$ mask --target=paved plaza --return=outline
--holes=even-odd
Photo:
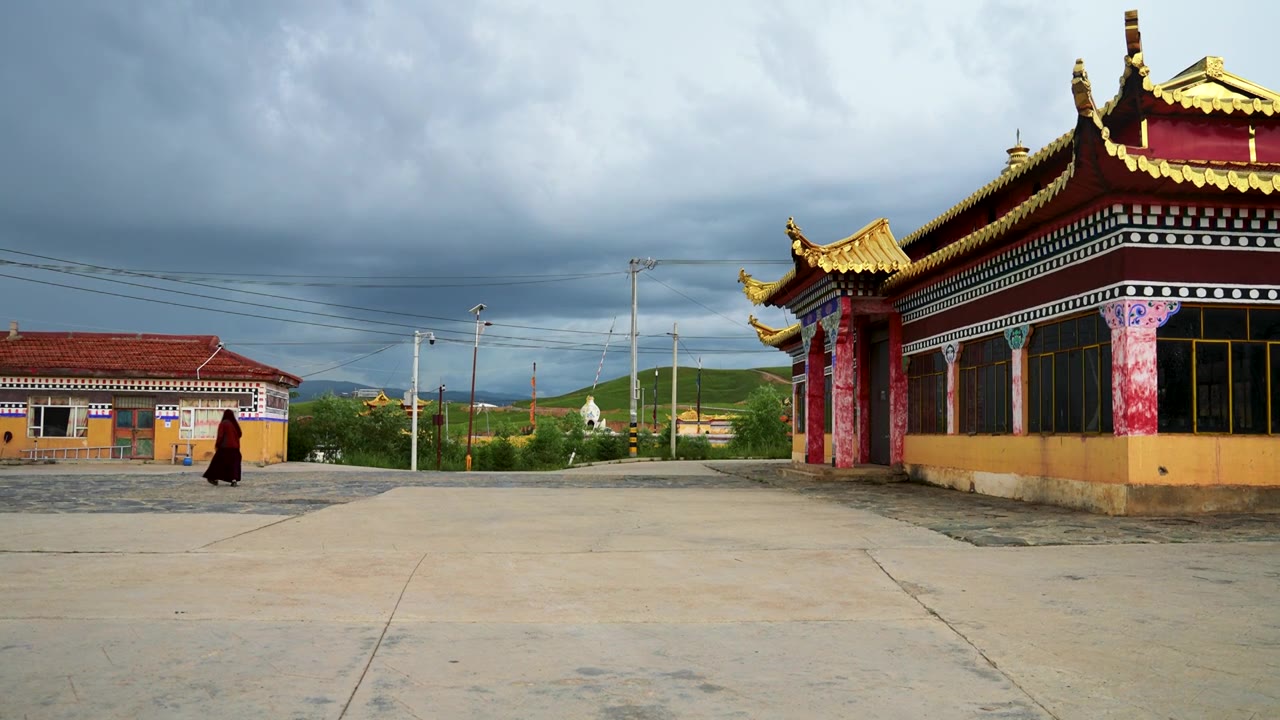
[[[292,465],[248,469],[241,487],[210,487],[193,467],[0,466],[0,718],[587,718],[610,720],[689,718],[1280,718],[1280,515],[1110,518],[914,485],[787,480],[773,463],[686,463],[611,464],[550,474],[435,474]]]

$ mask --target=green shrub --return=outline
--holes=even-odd
[[[590,458],[597,461],[605,461],[621,459],[628,456],[627,440],[624,436],[604,433],[595,433],[590,438],[588,443]]]
[[[790,456],[789,425],[782,418],[785,413],[782,397],[769,386],[760,386],[749,395],[745,409],[731,420],[734,436],[729,447],[740,456],[785,458]]]
[[[543,422],[537,426],[532,437],[528,440],[523,450],[524,465],[531,469],[556,469],[564,467],[567,462],[566,439],[565,434],[557,424],[552,422]]]
[[[498,471],[509,471],[516,470],[519,460],[517,448],[511,443],[508,437],[501,435],[487,444],[488,469]]]

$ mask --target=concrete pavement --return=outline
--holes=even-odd
[[[984,548],[832,498],[744,480],[700,464],[644,463],[546,476],[440,476],[295,468],[269,475],[253,469],[240,488],[213,488],[184,475],[120,475],[100,503],[60,496],[62,481],[79,492],[97,476],[30,475],[0,474],[0,500],[24,511],[0,513],[0,718],[685,718],[1280,718],[1280,543],[1236,541],[1228,534],[1211,543]],[[38,513],[41,497],[57,506],[58,514]]]

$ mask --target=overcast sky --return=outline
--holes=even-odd
[[[671,364],[671,323],[679,322],[682,365],[702,356],[705,367],[781,366],[787,357],[759,345],[745,321],[751,311],[776,327],[792,322],[777,309],[753,309],[741,295],[735,260],[788,260],[784,222],[792,215],[815,242],[835,241],[882,215],[901,238],[998,174],[1017,128],[1034,150],[1074,126],[1069,84],[1074,60],[1084,57],[1099,103],[1114,95],[1124,56],[1123,2],[719,1],[482,0],[478,2],[43,1],[6,4],[0,24],[0,247],[55,259],[0,252],[0,260],[64,267],[68,262],[147,272],[183,272],[187,285],[149,277],[67,273],[6,264],[3,274],[130,296],[124,298],[0,277],[0,308],[27,329],[217,334],[236,350],[296,374],[310,375],[396,342],[391,349],[316,376],[394,387],[409,383],[413,326],[453,340],[422,349],[422,386],[467,387],[471,363],[470,306],[487,303],[477,385],[493,391],[526,392],[531,363],[537,362],[540,395],[591,384],[610,323],[617,319],[603,378],[629,372],[629,257],[720,262],[700,265],[662,263],[639,276],[641,367]],[[1273,39],[1280,11],[1266,3],[1162,1],[1139,6],[1146,59],[1161,82],[1206,55],[1225,55],[1227,69],[1268,87],[1280,86]],[[768,281],[786,272],[786,265],[746,262],[749,272]],[[317,323],[309,325],[235,315],[231,312]]]

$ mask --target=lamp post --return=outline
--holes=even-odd
[[[473,362],[470,397],[468,425],[467,448],[465,460],[465,470],[470,472],[472,465],[472,457],[471,453],[473,424],[474,418],[476,366],[478,354],[478,344],[483,328],[493,324],[488,321],[481,321],[480,315],[487,307],[482,303],[473,307],[469,312],[473,313],[476,319],[475,338],[473,349]]]
[[[423,333],[419,331],[414,331],[413,375],[411,385],[412,389],[411,394],[412,399],[411,414],[412,418],[411,423],[411,471],[417,471],[418,457],[418,435],[419,419],[418,398],[419,376],[419,357],[421,340],[425,337],[430,345],[434,345],[436,339],[433,332]]]
[[[437,412],[434,418],[434,423],[436,427],[437,471],[441,470],[442,460],[442,433],[445,429],[443,411],[445,409],[443,395],[446,387],[443,383],[438,386],[439,395]]]

